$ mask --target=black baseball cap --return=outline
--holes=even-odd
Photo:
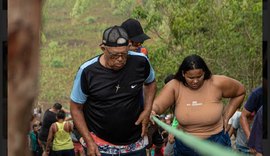
[[[125,46],[129,45],[128,44],[128,35],[127,33],[122,27],[118,26],[115,25],[115,26],[107,28],[103,33],[103,37],[101,45],[103,44],[104,45],[112,47]]]
[[[151,38],[150,37],[144,33],[143,29],[139,21],[131,18],[128,19],[121,24],[121,27],[125,29],[128,34],[129,39],[132,41],[142,43],[146,40]]]

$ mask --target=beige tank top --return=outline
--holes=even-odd
[[[223,119],[222,117],[223,105],[221,101],[222,97],[222,93],[217,87],[212,84],[212,79],[208,79],[210,80],[205,80],[203,86],[196,90],[193,90],[185,86],[184,86],[182,82],[179,83],[179,87],[178,96],[176,100],[176,105],[175,112],[177,119],[179,122],[179,127],[184,131],[201,138],[207,138],[214,134],[219,133],[223,128]]]

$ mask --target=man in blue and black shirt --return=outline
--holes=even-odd
[[[147,142],[144,138],[149,120],[153,100],[156,92],[155,73],[148,59],[144,54],[128,51],[129,47],[128,42],[128,36],[125,30],[118,26],[108,28],[104,32],[101,47],[103,54],[97,56],[82,64],[79,69],[75,78],[71,95],[70,109],[75,124],[87,145],[88,155],[94,156],[99,155],[105,156],[115,154],[129,156],[142,156],[146,155],[145,148]],[[144,100],[142,103],[141,98],[142,92],[144,95]]]

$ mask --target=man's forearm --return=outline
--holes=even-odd
[[[76,106],[79,104],[75,104],[75,103],[71,101],[71,103],[70,107],[71,113],[73,120],[74,123],[76,127],[87,144],[88,144],[92,142],[94,142],[92,138],[89,133],[83,113],[82,108],[82,106]]]
[[[144,86],[144,110],[149,111],[150,114],[151,111],[153,102],[156,92],[156,82],[154,82],[152,83]]]
[[[240,124],[242,127],[245,134],[247,138],[248,140],[250,135],[250,130],[249,125],[247,119],[247,117],[246,116],[242,116],[241,114],[240,120]]]

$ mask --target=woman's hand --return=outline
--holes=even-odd
[[[227,118],[223,118],[223,127],[225,132],[228,132],[229,131],[229,127],[228,120]]]
[[[151,113],[150,118],[150,122],[151,120],[152,125],[155,125],[155,123],[153,119],[152,120],[152,116],[155,116],[159,118],[159,114],[158,116],[155,111],[152,110]]]
[[[175,142],[174,135],[170,134],[169,133],[168,140],[170,144],[173,144]]]

